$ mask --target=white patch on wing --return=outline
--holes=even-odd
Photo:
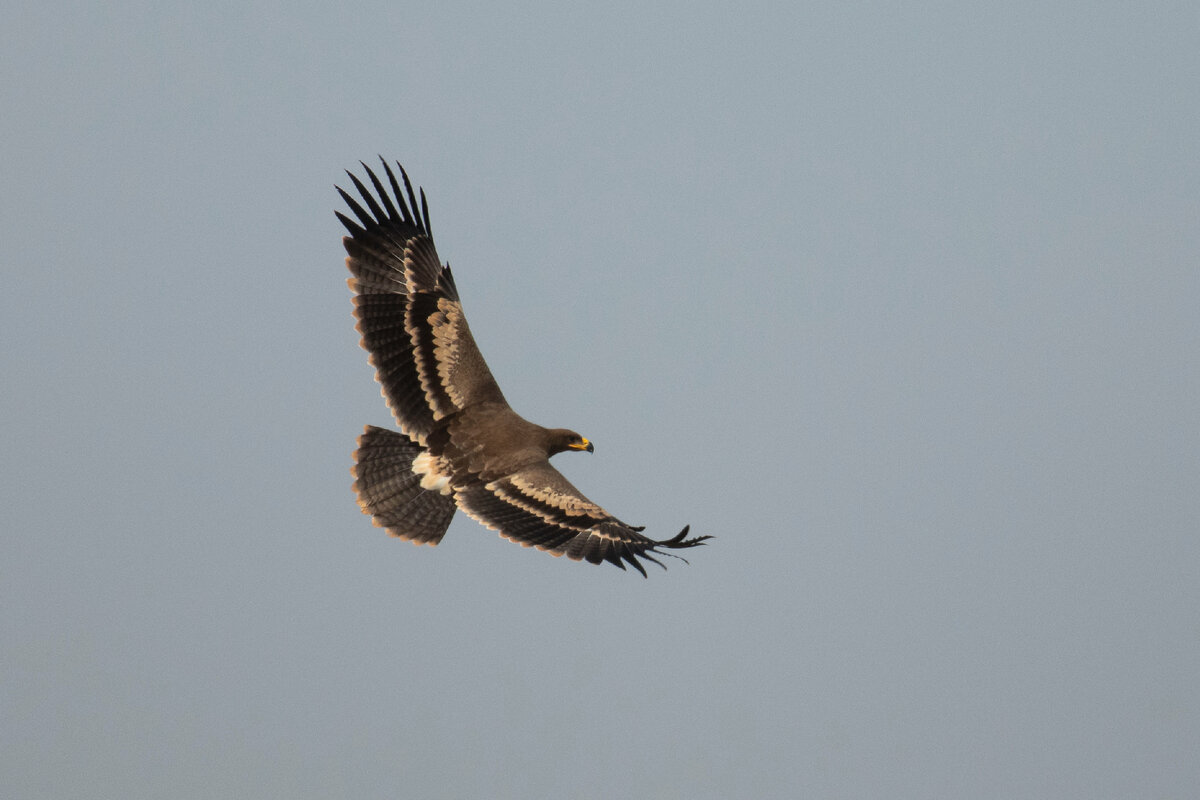
[[[535,483],[525,479],[519,473],[507,479],[519,494],[514,495],[497,482],[490,484],[488,488],[501,493],[508,501],[541,516],[545,516],[536,505],[523,500],[521,495],[536,500],[563,511],[569,516],[584,516],[596,518],[608,515],[601,507],[580,495],[564,493],[553,488]]]
[[[455,380],[455,375],[459,368],[461,355],[463,315],[461,305],[457,302],[442,298],[438,302],[439,313],[430,316],[429,321],[433,332],[438,375],[441,385],[458,408],[466,407],[467,402]]]
[[[438,459],[432,456],[427,452],[423,452],[413,461],[412,468],[413,473],[421,476],[420,486],[424,489],[439,492],[444,495],[451,494],[450,476],[440,471],[441,464]]]

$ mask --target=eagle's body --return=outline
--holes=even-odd
[[[368,426],[358,442],[354,484],[362,510],[393,535],[417,543],[438,544],[457,508],[508,539],[577,560],[607,561],[623,568],[626,561],[645,574],[638,557],[654,560],[659,548],[685,548],[701,544],[708,536],[685,539],[688,528],[669,540],[653,541],[586,498],[549,463],[549,456],[568,450],[594,450],[591,442],[571,430],[543,428],[520,417],[507,403],[471,335],[450,269],[440,263],[431,237],[428,212],[423,191],[420,205],[402,168],[404,192],[387,163],[383,163],[392,193],[364,163],[374,194],[353,174],[349,175],[367,208],[339,188],[357,221],[337,213],[350,234],[344,239],[359,331],[388,404],[402,432]]]

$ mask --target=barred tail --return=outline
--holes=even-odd
[[[358,446],[354,455],[356,464],[351,471],[356,479],[353,486],[363,513],[370,514],[374,525],[385,528],[391,535],[419,544],[436,545],[443,537],[457,508],[452,496],[421,488],[421,475],[412,471],[413,461],[424,452],[422,447],[401,433],[368,425],[357,441]]]

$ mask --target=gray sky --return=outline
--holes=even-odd
[[[641,797],[1187,798],[1200,786],[1200,423],[1200,16],[1190,4],[741,4],[495,5],[137,4],[21,4],[0,28],[0,228],[6,256],[0,304],[0,504],[6,517],[0,547],[0,781],[11,798]],[[353,328],[333,186],[344,169],[379,153],[402,161],[428,194],[439,254],[452,263],[476,337],[514,408],[542,424],[571,426],[597,442],[595,455],[560,455],[555,463],[594,500],[661,539],[687,523],[716,540],[649,579],[522,550],[460,515],[437,550],[390,540],[356,510],[349,458],[362,424],[390,422]]]

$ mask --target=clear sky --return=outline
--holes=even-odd
[[[851,3],[532,4],[17,3],[0,30],[0,227],[4,251],[0,362],[0,783],[9,798],[787,798],[1185,798],[1200,786],[1200,21],[1192,3]],[[718,538],[649,578],[522,550],[460,515],[436,550],[391,540],[356,509],[349,459],[362,425],[391,422],[353,327],[334,183],[376,153],[400,160],[427,192],[439,254],[451,262],[476,337],[514,408],[538,423],[575,428],[597,443],[594,455],[562,454],[555,463],[595,501],[661,539],[684,525]]]

